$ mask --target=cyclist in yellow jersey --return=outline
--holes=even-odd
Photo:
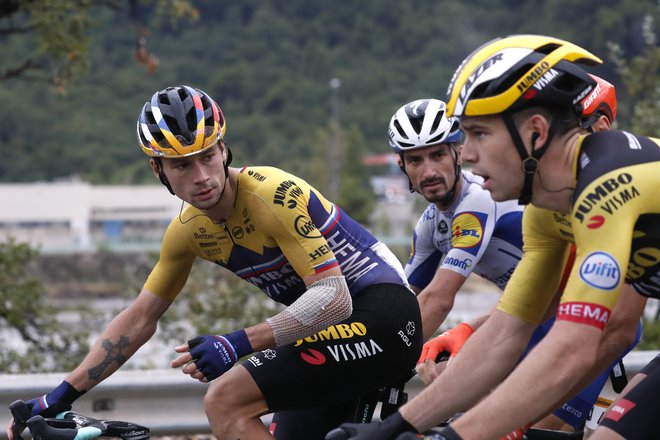
[[[230,168],[231,153],[225,143],[226,121],[218,104],[203,91],[185,85],[158,90],[143,107],[137,122],[138,138],[155,174],[168,189],[189,205],[170,223],[163,240],[160,257],[137,299],[111,322],[82,363],[53,391],[29,401],[32,415],[52,416],[70,408],[73,401],[116,371],[156,330],[157,322],[184,286],[196,257],[216,263],[256,286],[274,300],[287,306],[283,311],[261,323],[226,334],[193,336],[175,349],[178,355],[170,365],[203,382],[211,382],[204,400],[205,410],[213,433],[217,439],[322,439],[329,428],[354,419],[359,397],[400,380],[412,371],[422,345],[421,319],[416,297],[408,286],[400,263],[387,247],[304,180],[273,167]],[[275,412],[269,432],[259,416]]]
[[[519,221],[522,217],[522,208],[514,201],[494,203],[489,197],[476,203],[470,199],[480,192],[489,194],[479,186],[473,185],[471,192],[462,197],[457,208],[437,211],[432,203],[424,213],[415,231],[413,253],[405,269],[409,282],[414,291],[425,275],[431,280],[419,297],[425,337],[438,327],[426,328],[429,321],[442,321],[448,312],[446,297],[457,292],[449,280],[458,269],[453,272],[442,271],[446,266],[420,264],[418,254],[425,256],[428,262],[433,256],[427,249],[449,249],[449,245],[443,238],[442,222],[452,225],[452,216],[460,219],[459,213],[469,206],[472,213],[486,213],[488,208],[496,206],[493,215],[501,218],[514,217],[516,221],[498,221],[502,226],[495,226],[493,235],[486,234],[488,226],[493,221],[489,216],[482,219],[483,241],[472,249],[478,249],[488,243],[492,251],[478,254],[465,273],[475,272],[492,280],[488,272],[500,270],[510,275],[522,254],[522,229]],[[552,414],[534,425],[538,428],[572,431],[582,427],[612,370],[608,367],[601,375],[570,400],[560,405]],[[416,369],[419,377],[427,384],[440,374],[447,362],[435,363],[438,353],[444,351],[453,356],[459,351],[464,342],[488,315],[466,322],[425,343]],[[582,100],[582,126],[586,132],[609,130],[616,116],[616,95],[614,86],[603,79],[592,75],[597,84],[593,91]],[[622,292],[622,300],[617,302],[616,311],[607,326],[607,344],[613,347],[625,345],[630,334],[626,326],[634,323],[641,314],[646,303],[646,298],[639,295],[631,288],[625,288]],[[390,122],[390,137],[405,127],[426,127],[412,118],[435,120],[436,111],[444,111],[444,105],[435,107],[423,101],[416,101],[401,108],[391,121],[399,121],[401,128]],[[422,130],[415,145],[412,133],[402,141],[409,151],[415,151],[422,145],[420,152],[433,150],[422,143],[437,136],[437,132],[444,128],[442,123],[430,126],[437,130],[424,137],[426,133]],[[555,319],[550,317],[535,331],[525,352],[529,351],[550,329]],[[418,163],[426,163],[418,156],[414,156],[412,172],[417,168],[426,169]],[[614,374],[614,388],[619,390],[624,386],[622,378]],[[634,341],[621,353],[621,358],[638,343],[641,330]],[[567,276],[574,259],[574,246],[564,272]],[[411,125],[405,125],[403,110],[410,112]],[[413,183],[419,180],[419,173],[407,173]],[[507,247],[506,239],[519,244]],[[494,278],[505,285],[508,278]],[[618,360],[614,367],[618,373],[619,364]],[[435,273],[431,279],[427,272]],[[509,213],[506,202],[513,211]],[[479,271],[478,266],[487,266]],[[507,260],[507,255],[515,257]],[[426,293],[426,301],[421,300]],[[419,225],[426,225],[425,230]]]
[[[660,199],[656,194],[660,183],[660,141],[619,131],[605,131],[581,135],[581,102],[597,84],[578,63],[599,64],[601,59],[574,44],[549,36],[517,35],[491,41],[468,56],[457,69],[448,89],[447,106],[449,114],[460,117],[464,134],[463,159],[473,164],[472,171],[484,178],[483,188],[489,190],[494,200],[516,199],[527,205],[523,218],[524,253],[495,310],[466,343],[441,376],[387,420],[366,427],[346,426],[353,439],[393,439],[407,432],[428,430],[460,411],[468,410],[435,438],[478,440],[497,438],[543,415],[565,398],[566,394],[583,386],[607,363],[599,349],[605,328],[625,282],[642,295],[660,298]],[[543,340],[516,366],[517,361],[535,325],[539,324],[554,301],[565,258],[572,242],[576,247],[576,260],[558,305],[556,322]],[[656,417],[644,423],[658,423]]]

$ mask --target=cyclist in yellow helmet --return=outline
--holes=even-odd
[[[660,298],[660,197],[656,196],[659,186],[660,140],[618,131],[583,132],[581,101],[593,91],[597,82],[578,64],[599,65],[602,60],[579,46],[553,37],[537,35],[516,35],[487,42],[463,61],[451,80],[447,97],[448,114],[459,117],[464,134],[463,159],[472,163],[472,172],[485,178],[483,186],[497,202],[517,198],[521,204],[530,204],[523,214],[523,256],[507,285],[495,311],[473,335],[439,378],[387,420],[362,427],[351,425],[344,427],[352,439],[394,439],[407,432],[427,430],[461,411],[467,411],[433,439],[494,439],[543,416],[572,392],[581,388],[611,360],[609,350],[598,350],[605,328],[625,282],[643,296]],[[557,318],[550,332],[519,364],[515,365],[533,329],[557,301]],[[555,298],[564,261],[572,243],[576,246],[576,260],[561,298]],[[638,431],[631,438],[648,438],[658,431],[657,417],[648,417],[644,427],[648,435],[640,437]],[[649,408],[648,400],[637,407]],[[660,373],[660,368],[655,368],[649,375]]]
[[[81,364],[54,390],[28,402],[32,416],[50,417],[69,409],[76,399],[112,374],[155,333],[159,319],[183,289],[195,260],[202,259],[224,268],[262,290],[272,300],[285,306],[266,320],[224,334],[182,335],[182,344],[176,347],[171,365],[197,381],[210,382],[203,404],[212,431],[217,439],[322,439],[327,431],[344,421],[355,420],[360,397],[400,380],[411,373],[422,347],[421,318],[417,299],[407,283],[401,264],[385,245],[303,179],[271,166],[230,167],[231,153],[224,141],[227,123],[219,106],[205,91],[184,85],[159,90],[143,107],[137,122],[138,141],[154,173],[171,192],[187,203],[183,211],[170,222],[162,242],[159,259],[134,302],[113,319]],[[274,412],[270,431],[259,417]],[[10,425],[7,436],[14,439]]]

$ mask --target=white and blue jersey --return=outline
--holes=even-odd
[[[460,196],[445,210],[441,211],[431,202],[418,221],[414,232],[411,256],[405,268],[405,272],[411,285],[421,289],[427,286],[439,268],[447,269],[459,273],[467,278],[472,272],[494,283],[502,290],[522,257],[522,221],[523,207],[515,201],[495,202],[488,191],[481,187],[482,179],[466,171],[462,171],[462,183]]]

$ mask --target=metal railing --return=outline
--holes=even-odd
[[[97,418],[127,420],[150,427],[153,436],[166,435],[204,434],[210,432],[203,408],[203,397],[206,391],[207,385],[194,381],[177,370],[133,370],[125,371],[121,370],[75,402],[75,411]],[[5,410],[0,409],[1,439],[7,438],[4,428],[8,425],[10,419],[9,404],[15,400],[32,398],[50,391],[62,381],[64,373],[27,375],[0,375],[0,404]],[[660,352],[660,351],[633,351],[627,355],[624,362],[629,379]],[[405,388],[412,399],[424,386],[419,379],[413,378]],[[264,417],[264,422],[268,423],[270,417]]]

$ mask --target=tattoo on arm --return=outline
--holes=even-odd
[[[117,362],[121,366],[129,358],[121,353],[129,344],[129,340],[127,336],[122,335],[117,343],[113,344],[109,339],[102,340],[102,347],[107,353],[105,359],[95,367],[88,370],[88,377],[92,380],[99,380],[103,373],[110,364]]]

